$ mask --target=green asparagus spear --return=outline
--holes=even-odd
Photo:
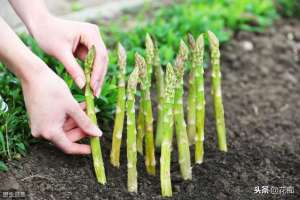
[[[218,139],[218,145],[220,150],[226,152],[227,152],[226,132],[224,116],[224,110],[222,100],[221,80],[220,61],[220,57],[219,42],[217,38],[213,32],[209,31],[208,32],[208,36],[210,44],[211,55],[212,75],[211,73],[212,79],[212,93],[214,101],[214,109],[216,124]]]
[[[197,39],[196,42],[194,51],[192,56],[193,64],[195,64],[196,70],[196,120],[196,126],[195,147],[195,163],[200,164],[203,162],[204,148],[203,144],[204,138],[204,134],[205,112],[205,102],[204,81],[204,65],[203,67],[204,59],[204,37],[202,33]]]
[[[157,119],[156,134],[155,143],[156,147],[160,147],[163,135],[162,126],[163,123],[162,122],[163,117],[162,108],[164,97],[164,73],[162,69],[160,61],[159,50],[156,43],[154,50],[154,57],[153,66],[156,86],[157,102]]]
[[[147,65],[143,57],[138,54],[136,56],[136,62],[140,69],[139,68],[141,79],[141,90],[143,101],[143,105],[142,103],[144,113],[145,129],[145,163],[148,174],[155,175],[155,164],[156,166],[155,155],[154,143],[153,134],[153,125],[152,106],[150,96],[150,87],[151,83],[149,79],[147,67]]]
[[[139,68],[136,66],[134,70],[131,74],[128,81],[127,92],[126,112],[127,116],[127,153],[128,181],[128,191],[131,192],[137,192],[137,186],[138,188],[137,179],[137,171],[136,167],[137,159],[136,138],[136,132],[135,111],[135,100],[136,88],[138,80],[139,74]]]
[[[113,133],[112,146],[110,157],[112,165],[116,167],[119,167],[120,163],[119,159],[120,155],[120,151],[122,136],[124,119],[125,111],[125,102],[126,98],[125,85],[126,61],[127,55],[126,57],[126,52],[123,46],[119,43],[118,46],[118,63],[120,71],[118,75],[118,91],[117,102],[115,120]]]
[[[87,55],[84,64],[84,69],[86,81],[85,94],[86,107],[86,111],[88,116],[95,125],[97,125],[97,121],[95,113],[94,101],[94,97],[90,86],[91,76],[92,67],[93,65],[96,51],[94,46],[92,46]],[[98,182],[102,184],[106,184],[106,179],[104,166],[101,149],[100,145],[100,141],[99,137],[91,137],[90,139],[94,169],[95,167],[95,172]]]
[[[187,126],[189,142],[190,144],[194,144],[195,143],[196,129],[196,80],[195,82],[196,67],[192,60],[190,61],[192,63],[189,75],[189,83],[188,96],[187,109],[188,113],[187,120]],[[195,41],[194,37],[190,34],[188,35],[189,45],[191,50],[191,54],[193,54],[193,50],[195,47]],[[192,55],[191,58],[192,59]]]
[[[142,96],[141,96],[139,104],[140,105],[139,108],[137,120],[137,150],[142,156],[143,154],[144,143],[145,127],[144,114],[143,107],[144,101]]]
[[[180,43],[179,52],[176,59],[175,68],[176,81],[175,84],[175,92],[174,111],[174,115],[176,131],[176,135],[178,148],[178,154],[181,174],[184,180],[192,179],[191,164],[189,144],[188,139],[185,120],[184,118],[183,99],[183,85],[184,65],[186,60],[188,56],[188,49],[184,42],[181,39]]]
[[[171,156],[171,152],[173,133],[173,110],[175,90],[175,79],[176,79],[173,68],[171,64],[167,64],[167,69],[165,83],[166,86],[165,91],[165,99],[163,107],[164,118],[163,121],[163,138],[161,146],[160,170],[161,189],[162,195],[162,196],[167,197],[173,196],[172,195],[172,189],[170,171]]]

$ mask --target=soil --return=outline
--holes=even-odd
[[[205,146],[205,159],[203,165],[193,165],[193,181],[181,181],[176,155],[176,148],[173,152],[172,171],[173,193],[174,199],[204,199],[208,200],[227,199],[300,199],[300,72],[300,21],[294,20],[281,20],[264,33],[238,32],[232,41],[223,46],[222,68],[223,74],[223,92],[229,147],[229,152],[225,154],[218,151],[216,143],[216,134],[209,88],[207,86],[207,112]],[[110,142],[105,138],[103,152],[108,181],[106,186],[98,185],[94,176],[90,157],[69,156],[64,154],[51,145],[46,143],[33,145],[29,155],[19,161],[9,162],[9,172],[0,174],[0,191],[11,190],[25,191],[28,199],[161,199],[159,176],[153,177],[146,175],[143,160],[139,156],[138,169],[139,194],[131,194],[127,192],[126,183],[127,177],[125,152],[123,148],[122,162],[120,169],[113,168],[109,163],[109,150]],[[286,187],[291,186],[295,189],[293,194],[270,194],[256,194],[254,188],[263,186],[274,187]],[[207,76],[211,73],[207,70]]]

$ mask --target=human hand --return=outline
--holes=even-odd
[[[95,96],[99,96],[107,69],[108,57],[106,48],[101,38],[98,26],[91,24],[60,19],[50,15],[45,15],[30,25],[30,32],[37,41],[39,45],[44,51],[53,56],[63,63],[66,69],[80,88],[83,88],[85,84],[85,78],[83,70],[77,62],[75,58],[76,57],[82,60],[84,59],[89,49],[94,45],[96,49],[96,53],[91,80],[91,86]]]
[[[91,151],[89,145],[76,143],[79,140],[87,136],[99,136],[103,133],[92,123],[84,112],[84,105],[80,106],[72,96],[65,82],[61,79],[40,60],[34,64],[39,65],[38,70],[24,80],[21,79],[25,103],[30,120],[31,131],[34,137],[41,137],[50,141],[67,154],[89,154]]]

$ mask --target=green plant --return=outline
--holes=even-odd
[[[211,53],[211,57],[212,75],[211,73],[212,81],[212,93],[214,101],[214,108],[216,124],[218,138],[218,142],[219,148],[222,151],[227,152],[226,132],[224,116],[223,100],[222,100],[221,79],[220,60],[220,56],[219,43],[218,39],[213,32],[209,31],[208,32],[208,36],[210,45]]]
[[[93,123],[97,125],[97,120],[95,112],[94,100],[94,96],[91,89],[90,85],[92,68],[94,61],[96,51],[94,46],[92,46],[92,47],[89,51],[85,59],[84,66],[84,71],[86,80],[85,93],[86,111],[88,116],[91,120]],[[101,149],[100,145],[100,141],[99,137],[91,137],[90,139],[92,154],[93,159],[93,163],[95,170],[96,175],[98,182],[102,184],[106,184],[106,179],[104,166]]]
[[[192,56],[190,56],[191,68],[189,73],[189,77],[188,84],[189,84],[188,95],[187,109],[188,113],[187,118],[187,128],[190,145],[195,143],[196,133],[196,92],[197,94],[196,87],[196,76],[197,66],[195,62],[195,56],[193,52],[195,48],[195,42],[193,36],[189,33],[188,37],[190,48],[192,52]]]
[[[174,107],[175,83],[176,79],[175,74],[173,68],[171,64],[168,64],[165,79],[165,86],[166,84],[165,92],[164,94],[165,98],[163,106],[163,137],[161,145],[160,169],[160,173],[161,187],[162,196],[166,196],[167,197],[172,196],[171,175],[170,171],[171,157],[171,153],[173,133],[173,105]]]
[[[162,108],[164,97],[164,73],[162,69],[160,57],[159,52],[158,46],[156,43],[154,50],[154,58],[153,65],[155,80],[155,85],[157,97],[157,105],[158,103],[157,110],[157,121],[155,144],[156,147],[160,147],[162,139],[163,134],[162,131],[162,126],[163,112]]]
[[[300,17],[300,2],[296,0],[274,0],[274,2],[277,8],[282,15],[288,17],[292,17],[297,16],[295,17]]]
[[[112,142],[112,147],[110,156],[112,165],[118,167],[119,167],[119,163],[120,151],[122,136],[124,119],[125,111],[125,106],[126,94],[125,87],[126,63],[127,55],[126,57],[126,52],[123,46],[119,43],[118,46],[118,63],[119,67],[118,82],[118,94],[117,99],[116,112],[114,126]]]
[[[176,78],[175,85],[175,89],[174,106],[173,110],[174,114],[174,119],[176,131],[176,135],[178,150],[178,160],[180,167],[181,174],[184,180],[192,179],[191,163],[190,154],[189,143],[187,133],[185,120],[184,116],[183,99],[184,90],[183,89],[183,82],[184,82],[183,78],[185,66],[185,63],[188,57],[188,48],[182,39],[180,42],[179,52],[176,58],[175,65],[175,74]]]
[[[156,164],[155,155],[154,138],[153,133],[153,121],[152,106],[150,92],[151,85],[152,69],[154,54],[154,46],[151,38],[149,34],[147,34],[146,37],[146,63],[141,56],[140,59],[140,63],[139,68],[140,66],[141,87],[141,91],[143,100],[143,108],[145,131],[145,161],[147,172],[152,175],[155,175],[156,171],[155,168]]]
[[[204,76],[204,48],[205,44],[204,39],[204,35],[202,34],[197,38],[196,42],[191,36],[190,44],[191,48],[192,65],[195,65],[195,106],[196,114],[195,112],[196,126],[196,132],[194,142],[195,140],[195,162],[199,164],[203,163],[204,148],[203,144],[204,138],[204,134],[205,112],[205,99]]]
[[[127,92],[126,112],[127,114],[127,162],[128,174],[127,178],[128,184],[128,191],[131,192],[137,192],[137,186],[138,188],[137,179],[137,171],[136,166],[137,160],[136,139],[137,130],[136,132],[135,113],[135,100],[136,88],[139,78],[139,70],[140,60],[139,55],[136,55],[136,66],[134,70],[131,74],[128,81]]]

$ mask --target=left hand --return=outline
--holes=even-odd
[[[30,32],[37,41],[40,47],[47,53],[53,56],[63,63],[66,69],[79,87],[83,88],[85,84],[85,78],[83,70],[77,62],[75,57],[83,60],[91,46],[94,45],[96,49],[96,53],[95,58],[91,80],[91,86],[95,96],[99,96],[106,72],[107,72],[108,56],[107,50],[100,34],[98,26],[88,23],[64,20],[50,15],[40,20],[30,28]]]

